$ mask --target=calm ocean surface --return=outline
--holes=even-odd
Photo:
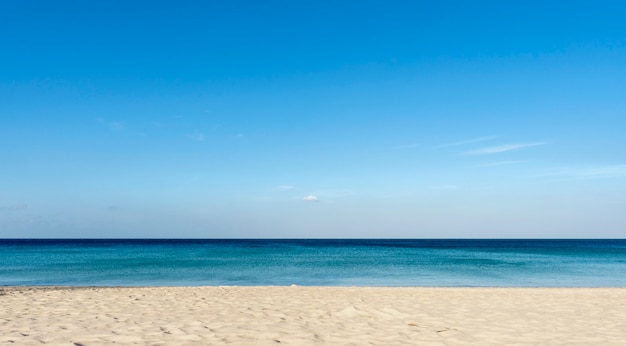
[[[626,287],[626,240],[616,240],[0,240],[0,285],[139,286],[258,285],[424,286],[576,287]]]

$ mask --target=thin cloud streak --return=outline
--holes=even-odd
[[[501,166],[518,164],[525,163],[529,162],[529,160],[509,160],[507,161],[502,161],[487,163],[478,165],[477,167],[494,167]]]
[[[205,140],[206,139],[204,134],[196,132],[196,133],[186,135],[186,137],[192,140],[192,141],[201,142]]]
[[[114,122],[116,121],[109,123],[109,128],[112,130],[116,131],[120,131],[124,130],[125,126],[120,122]]]
[[[532,143],[524,143],[508,144],[496,146],[487,147],[469,151],[463,153],[463,155],[485,155],[501,153],[520,149],[544,145],[547,144],[544,142],[536,142]]]
[[[491,135],[493,136],[484,136],[471,139],[443,144],[437,146],[434,148],[443,148],[459,146],[476,143],[492,140],[497,138],[501,136]]]
[[[119,121],[106,121],[105,119],[101,118],[96,118],[95,121],[100,124],[107,126],[110,130],[115,131],[122,131],[126,128],[125,127],[123,123]]]

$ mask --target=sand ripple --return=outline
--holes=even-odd
[[[0,344],[38,345],[42,344],[65,345],[131,344],[150,345],[302,345],[319,344],[342,345],[395,345],[434,344],[449,345],[472,344],[535,344],[626,345],[626,289],[406,288],[288,287],[222,287],[148,288],[0,288]]]

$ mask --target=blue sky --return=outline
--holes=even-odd
[[[626,224],[626,5],[620,1],[526,1],[515,4],[502,1],[383,1],[222,1],[218,2],[4,1],[0,7],[0,237],[198,237],[203,238],[254,237],[406,237],[410,238],[537,237],[625,237]]]

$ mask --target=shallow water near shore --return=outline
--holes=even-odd
[[[459,286],[482,287],[626,287],[626,240],[412,240],[374,239],[324,240],[320,239],[298,240],[257,239],[253,240],[155,239],[22,240],[0,240],[0,285],[131,286],[277,285],[368,286]]]

